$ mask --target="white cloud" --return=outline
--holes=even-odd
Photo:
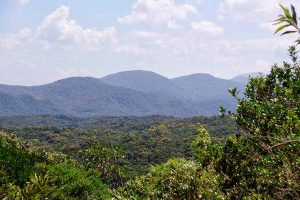
[[[223,16],[220,17],[227,17],[231,18],[235,20],[250,22],[255,22],[259,24],[261,28],[269,29],[273,30],[273,26],[270,26],[271,22],[281,11],[279,4],[286,6],[292,4],[299,8],[300,4],[299,0],[225,0],[219,4],[219,10]]]
[[[266,60],[264,59],[258,58],[257,60],[256,58],[255,64],[251,67],[249,68],[251,69],[247,71],[251,72],[256,71],[261,72],[266,74],[270,72],[271,66],[275,63]]]
[[[193,22],[190,24],[192,29],[195,31],[202,33],[207,33],[213,35],[222,35],[224,31],[222,27],[217,25],[212,22],[208,21],[201,21],[197,22]]]
[[[46,17],[41,24],[37,29],[36,33],[36,37],[37,37],[50,43],[55,42],[53,43],[68,44],[74,44],[81,48],[89,50],[94,50],[112,45],[117,42],[116,31],[114,27],[109,27],[102,30],[92,29],[88,29],[90,28],[85,29],[78,23],[74,20],[70,19],[69,15],[70,11],[70,8],[65,6],[60,6],[58,9]]]
[[[155,44],[153,45],[161,46],[161,47],[167,42],[168,38],[170,39],[174,36],[171,36],[167,34],[163,34],[156,32],[152,32],[141,30],[139,31],[135,31],[131,33],[132,36],[142,40],[144,41],[141,43],[146,43],[144,42]]]
[[[86,28],[70,16],[70,8],[66,6],[61,6],[41,21],[37,27],[31,29],[26,28],[15,34],[7,35],[0,35],[0,55],[1,59],[0,74],[3,81],[7,73],[11,78],[16,73],[20,74],[16,80],[22,80],[22,75],[27,74],[31,77],[30,82],[34,83],[51,81],[59,78],[71,76],[103,74],[130,69],[144,69],[153,70],[163,74],[175,76],[185,74],[200,72],[205,72],[224,77],[230,77],[237,74],[254,71],[268,71],[271,61],[278,62],[282,60],[286,54],[285,49],[293,42],[294,38],[274,36],[270,33],[269,35],[251,24],[254,33],[242,35],[248,31],[244,30],[236,37],[230,33],[239,31],[240,27],[233,27],[229,19],[240,20],[237,24],[246,23],[250,21],[262,26],[261,22],[263,18],[275,16],[280,13],[276,2],[274,8],[278,10],[268,14],[264,13],[268,7],[267,3],[256,0],[224,0],[219,8],[225,19],[214,21],[210,14],[204,12],[198,15],[196,9],[191,4],[197,2],[190,0],[179,1],[165,0],[137,0],[130,15],[118,19],[122,23],[145,23],[130,27],[121,26],[117,29],[112,26],[105,28]],[[25,58],[34,63],[35,68],[28,63],[20,61]],[[185,28],[179,29],[165,29],[165,27],[173,28],[181,26]],[[257,2],[259,6],[255,5],[252,1]],[[213,13],[214,17],[220,13]],[[80,67],[85,67],[86,71]],[[10,69],[9,74],[6,69]]]
[[[159,26],[166,26],[170,28],[178,28],[181,26],[177,23],[187,19],[188,15],[193,15],[197,14],[197,8],[190,4],[182,4],[178,5],[172,0],[138,0],[134,5],[131,14],[120,18],[117,20],[121,23],[127,24],[140,23],[145,23],[154,25]]]
[[[0,2],[14,3],[15,4],[22,6],[28,3],[30,3],[31,0],[0,0]]]
[[[236,76],[237,75],[249,73],[258,72],[265,74],[268,74],[270,71],[271,67],[274,63],[269,61],[264,58],[260,58],[258,57],[257,59],[253,60],[254,61],[248,64],[242,63],[237,63],[237,65],[233,67],[228,67],[230,68],[226,70],[227,76],[228,78],[232,78]]]
[[[27,28],[23,28],[18,34],[4,35],[0,35],[0,48],[8,49],[18,47],[23,45],[23,42],[27,40],[31,35],[31,29]]]
[[[12,48],[19,46],[23,45],[22,44],[22,43],[17,37],[13,36],[6,36],[0,35],[0,47],[3,48],[7,49]]]
[[[194,57],[203,56],[204,58],[209,57],[213,57],[221,62],[225,60],[234,63],[239,58],[250,59],[251,56],[260,54],[266,52],[274,53],[278,51],[286,49],[293,40],[290,38],[286,37],[279,40],[275,37],[267,38],[244,39],[234,40],[228,40],[222,37],[207,37],[207,35],[213,35],[218,36],[223,33],[223,29],[220,27],[216,27],[207,22],[211,26],[203,26],[207,29],[203,30],[194,25],[197,31],[205,32],[207,34],[195,34],[195,32],[186,32],[182,34],[163,33],[146,31],[135,31],[129,34],[128,43],[133,44],[138,48],[142,49],[150,55],[156,55],[175,56],[177,55]]]
[[[204,3],[204,0],[196,0],[197,3],[200,4]]]
[[[18,5],[24,5],[30,2],[30,0],[15,0]]]
[[[56,70],[58,75],[62,78],[72,77],[85,76],[89,76],[89,74],[87,70],[83,68],[78,68],[80,69],[74,68],[57,68]]]
[[[0,2],[14,3],[15,4],[22,6],[28,3],[30,3],[31,0],[0,0]]]
[[[146,50],[142,48],[138,45],[134,44],[130,44],[128,43],[126,44],[121,44],[117,45],[114,47],[114,51],[118,53],[124,53],[141,54],[145,54],[146,52]]]
[[[141,48],[150,55],[155,55],[158,53],[160,55],[176,55],[182,53],[187,53],[189,48],[189,46],[187,43],[186,37],[173,35],[171,34],[164,34],[156,32],[152,32],[143,30],[141,31],[135,31],[130,34],[130,39],[131,43],[134,43]]]

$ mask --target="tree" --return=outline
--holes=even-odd
[[[291,63],[285,62],[281,68],[277,64],[273,65],[269,74],[265,76],[261,75],[255,78],[251,78],[245,89],[244,97],[238,97],[236,88],[229,91],[237,99],[238,105],[235,114],[230,113],[240,126],[246,130],[246,134],[239,138],[230,138],[226,143],[223,150],[223,157],[217,165],[218,170],[223,174],[226,180],[223,187],[231,198],[236,197],[241,198],[249,195],[256,198],[295,199],[300,199],[300,100],[300,69],[298,56],[295,45],[289,48],[289,54],[291,58]],[[293,33],[299,33],[298,20],[295,9],[292,5],[290,10],[282,6],[281,7],[284,13],[274,22],[281,25],[275,33],[282,31],[287,28],[294,28],[294,30],[289,30],[282,33],[282,35]],[[298,37],[296,44],[300,44],[300,40]]]
[[[169,200],[176,199],[184,199],[188,200],[197,199],[224,199],[224,195],[219,188],[219,177],[213,169],[208,168],[204,169],[196,162],[178,158],[169,160],[168,162],[151,168],[147,175],[138,177],[135,179],[130,181],[114,195],[116,199],[165,199]]]
[[[113,188],[117,188],[119,186],[123,185],[123,181],[124,175],[122,171],[121,164],[122,166],[120,159],[121,161],[122,154],[120,150],[120,149],[107,148],[96,142],[91,142],[93,143],[89,144],[89,148],[84,149],[79,151],[79,159],[82,164],[90,168],[96,169],[96,170],[100,172],[102,179],[103,182],[109,185]]]

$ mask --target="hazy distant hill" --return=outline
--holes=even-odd
[[[248,73],[239,75],[231,79],[233,81],[238,82],[244,84],[248,83],[250,77],[256,77],[260,75],[260,73],[258,72],[254,72],[252,73]]]
[[[81,115],[85,116],[94,115],[113,115],[117,116],[122,115],[150,115],[154,114],[161,115],[186,116],[196,115],[200,114],[199,111],[192,106],[176,99],[150,95],[134,90],[108,85],[95,78],[71,78],[60,80],[50,84],[39,86],[30,87],[0,86],[0,91],[4,90],[6,92],[16,95],[30,95],[37,99],[41,99],[50,101],[59,108],[61,112],[72,115]],[[1,106],[5,107],[5,104]]]
[[[228,93],[228,89],[236,87],[241,87],[241,84],[228,80],[217,78],[211,75],[198,73],[199,74],[194,74],[180,77],[172,79],[173,82],[178,85],[184,88],[188,91],[189,96],[188,98],[192,100],[197,102],[201,101],[216,100],[221,100],[225,101],[229,100],[232,101],[233,99]]]
[[[158,74],[152,72],[139,70],[130,71],[122,72],[106,76],[100,79],[104,82],[111,85],[119,86],[143,92],[148,93],[171,95],[172,96],[190,101],[197,102],[211,100],[211,99],[218,100],[224,100],[224,98],[229,98],[233,100],[227,92],[229,88],[237,87],[241,87],[242,85],[236,82],[228,80],[217,78],[211,75],[207,74],[194,74],[171,79],[169,79]]]
[[[186,117],[204,115],[214,115],[218,113],[218,106],[223,105],[230,109],[234,109],[235,103],[233,99],[227,92],[229,88],[236,87],[242,87],[242,84],[229,80],[220,79],[207,74],[196,74],[170,79],[152,72],[137,70],[117,73],[99,79],[88,77],[76,77],[60,80],[46,85],[26,87],[24,86],[18,86],[0,85],[0,92],[4,93],[0,97],[0,115],[23,114],[45,114],[62,113],[70,115],[88,116],[97,115],[126,116],[124,115],[164,115],[182,117]]]
[[[26,95],[16,96],[0,92],[0,116],[17,115],[31,115],[52,114],[56,114],[60,113],[60,110],[52,103],[47,100],[38,100],[32,97],[33,96]]]
[[[175,99],[150,95],[137,91],[121,87],[118,87],[106,84],[99,80],[94,78],[69,78],[67,79],[61,80],[45,86],[41,86],[41,98],[46,98],[58,105],[68,109],[69,112],[81,115],[149,115],[153,114],[182,116],[187,116],[187,112],[196,114],[196,111],[193,111],[193,107]]]
[[[121,72],[114,74],[109,75],[102,78],[100,79],[104,82],[111,85],[123,87],[143,92],[147,93],[151,93],[163,95],[169,95],[177,97],[182,97],[185,93],[183,88],[179,86],[174,84],[171,80],[165,77],[160,75],[153,72],[140,70],[135,70],[131,71],[127,71]]]

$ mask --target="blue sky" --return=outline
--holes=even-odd
[[[296,0],[212,0],[112,0],[108,1],[90,0],[72,0],[67,1],[59,0],[0,0],[0,83],[9,84],[34,85],[47,83],[60,79],[72,76],[88,76],[99,77],[120,71],[140,69],[153,71],[168,77],[173,77],[195,73],[209,73],[218,77],[229,78],[242,73],[255,72],[268,72],[272,63],[279,63],[286,58],[286,49],[293,42],[294,37],[281,37],[273,35],[274,29],[269,21],[273,20],[280,12],[278,4],[281,3],[287,6],[292,3],[300,9],[300,3]]]

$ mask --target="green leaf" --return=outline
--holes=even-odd
[[[297,15],[295,9],[295,8],[292,4],[291,7],[293,19],[296,25],[298,24],[297,21]]]
[[[297,32],[298,31],[285,31],[285,32],[281,34],[281,36],[287,34],[289,34]]]
[[[277,20],[273,22],[276,22],[271,25],[278,25],[284,22],[282,21],[277,21]]]
[[[292,17],[288,9],[280,4],[280,6],[284,12],[286,16],[286,17],[291,19]]]
[[[286,24],[281,26],[273,33],[275,34],[284,29],[285,28],[289,27],[290,25],[291,24]]]
[[[225,115],[226,110],[222,105],[221,107],[220,105],[219,110],[220,115],[224,117]]]
[[[234,97],[236,97],[238,93],[237,88],[233,88],[228,90],[230,94]]]

